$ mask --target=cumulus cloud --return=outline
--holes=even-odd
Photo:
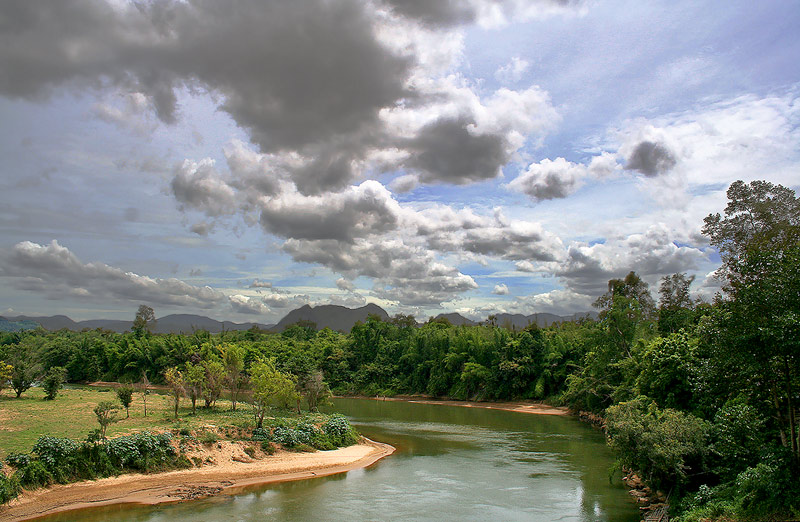
[[[577,190],[588,173],[585,166],[573,163],[560,157],[553,161],[545,159],[538,163],[531,164],[525,172],[520,175],[507,185],[509,189],[524,193],[536,201],[565,198]]]
[[[343,278],[339,278],[336,282],[336,286],[341,290],[350,291],[352,292],[355,288],[354,284],[350,281]]]
[[[265,281],[260,281],[259,279],[255,279],[249,286],[248,288],[255,289],[273,288],[273,284],[271,282]]]
[[[607,288],[607,281],[613,278],[619,278],[633,270],[652,284],[665,275],[689,271],[696,268],[706,256],[702,250],[689,246],[678,246],[673,242],[670,231],[664,224],[657,224],[649,227],[645,233],[609,239],[604,242],[591,245],[575,241],[568,247],[566,259],[560,263],[552,265],[551,269],[553,274],[561,278],[568,290],[588,296],[600,296]]]
[[[666,173],[676,165],[677,161],[672,152],[662,144],[649,141],[642,141],[635,146],[626,163],[626,168],[630,170],[634,170],[651,177]]]
[[[506,284],[502,283],[497,285],[496,284],[492,292],[493,294],[498,295],[507,295],[510,293],[508,288]]]
[[[236,294],[229,297],[230,304],[234,312],[239,313],[255,315],[261,315],[269,313],[270,311],[269,307],[265,305],[263,301],[257,298],[238,294]]]
[[[177,201],[187,207],[202,211],[209,216],[218,216],[235,212],[235,191],[222,179],[217,171],[213,160],[207,158],[197,162],[187,160],[177,167],[171,183],[171,189]]]
[[[144,276],[129,272],[98,262],[83,263],[70,250],[53,240],[49,245],[41,245],[28,241],[18,243],[4,257],[0,266],[0,277],[8,278],[15,287],[45,294],[49,299],[61,299],[69,297],[77,297],[102,300],[110,297],[117,300],[169,305],[187,306],[208,309],[228,301],[224,293],[206,286],[202,287],[194,286],[174,278],[163,279]]]

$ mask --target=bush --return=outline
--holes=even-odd
[[[668,409],[660,410],[652,403],[648,405],[643,399],[625,402],[606,409],[606,426],[611,445],[617,452],[621,464],[642,473],[644,479],[651,487],[678,486],[686,484],[690,470],[693,474],[702,470],[704,457],[707,451],[706,436],[709,430],[709,423],[691,415],[675,410]]]
[[[358,435],[352,427],[346,417],[338,414],[332,416],[329,420],[322,425],[322,430],[327,436],[329,442],[336,447],[345,447],[355,444],[358,440]]]
[[[65,368],[56,366],[49,369],[42,382],[42,387],[45,392],[45,400],[54,400],[66,377],[67,372]]]
[[[18,470],[15,475],[18,479],[21,486],[31,489],[48,486],[55,481],[54,476],[40,460],[32,460],[26,465]]]
[[[173,462],[176,453],[171,444],[171,437],[169,433],[154,434],[143,432],[110,440],[106,445],[109,457],[117,467],[145,471],[165,467]]]
[[[290,447],[296,446],[296,445],[301,443],[298,432],[291,428],[283,426],[277,426],[273,432],[273,440],[285,446]]]
[[[267,441],[271,440],[272,436],[268,429],[260,428],[255,428],[252,432],[251,439],[255,441]]]
[[[198,439],[202,444],[209,445],[216,443],[219,439],[218,435],[212,431],[203,431]]]
[[[31,458],[29,454],[17,453],[11,453],[6,456],[5,461],[8,464],[18,469],[25,466],[30,462]]]
[[[264,453],[268,455],[272,455],[276,452],[276,448],[272,443],[267,441],[263,441],[261,444],[261,448]]]
[[[9,477],[0,472],[0,505],[8,503],[11,500],[17,497],[20,491],[20,486],[19,481],[16,475]]]
[[[32,452],[36,454],[45,466],[52,471],[64,466],[80,447],[77,443],[69,439],[49,436],[41,436],[33,446]]]

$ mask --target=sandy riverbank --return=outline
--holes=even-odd
[[[425,404],[430,404],[454,406],[473,408],[479,408],[501,410],[532,414],[566,416],[570,415],[568,408],[552,406],[540,403],[526,402],[483,402],[448,400],[443,400],[412,397],[364,397],[373,400],[398,401]]]
[[[275,455],[253,460],[245,455],[242,446],[235,442],[219,443],[205,453],[205,458],[214,461],[199,468],[147,475],[133,474],[57,486],[24,493],[6,506],[0,507],[0,521],[28,520],[61,512],[113,504],[155,504],[185,501],[220,494],[233,494],[245,487],[331,475],[369,466],[394,451],[392,446],[363,439],[358,445],[333,450],[302,453],[279,451]]]

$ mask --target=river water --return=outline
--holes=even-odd
[[[613,485],[609,483],[609,468],[614,460],[600,433],[572,418],[462,407],[360,399],[336,399],[331,410],[345,413],[364,436],[394,445],[398,451],[368,468],[333,476],[256,488],[235,496],[222,496],[194,502],[152,507],[106,507],[46,518],[48,522],[74,520],[93,522],[107,521],[188,522],[288,520],[309,521],[415,520],[536,521],[593,521],[634,522],[640,520],[637,507],[617,479]]]

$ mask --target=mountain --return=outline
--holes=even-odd
[[[18,331],[34,329],[40,326],[39,324],[33,321],[27,320],[11,321],[3,317],[0,317],[0,332],[18,332]]]
[[[349,332],[357,321],[364,322],[370,314],[378,315],[382,320],[389,320],[387,312],[377,305],[371,303],[359,308],[352,309],[337,305],[322,305],[314,307],[305,305],[288,313],[276,326],[276,330],[281,331],[299,321],[310,321],[316,324],[318,329],[329,328],[336,331]]]
[[[215,334],[222,331],[247,330],[254,326],[266,330],[273,328],[273,324],[249,323],[235,323],[228,321],[217,321],[204,316],[185,314],[174,314],[158,318],[153,333],[191,333],[196,330],[203,329]],[[20,316],[6,319],[7,322],[16,323],[24,322],[33,324],[33,327],[40,325],[47,330],[55,331],[65,328],[74,331],[100,329],[109,330],[121,333],[131,330],[132,321],[99,319],[76,322],[65,316],[60,315],[48,317],[36,317]]]
[[[470,326],[477,324],[476,322],[469,319],[457,313],[443,313],[436,316],[435,319],[445,319],[455,326],[459,326],[463,325]]]

